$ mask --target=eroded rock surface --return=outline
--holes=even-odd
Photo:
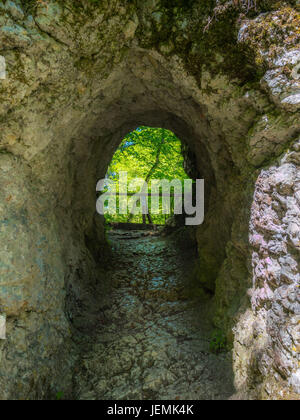
[[[199,298],[191,286],[193,271],[193,249],[180,250],[171,239],[149,236],[135,232],[117,231],[110,234],[111,243],[114,250],[114,257],[110,264],[110,272],[113,289],[110,304],[103,310],[95,330],[80,341],[81,355],[80,371],[76,378],[76,397],[82,399],[187,399],[205,400],[227,399],[234,393],[233,378],[230,353],[215,355],[210,351],[211,329],[207,314],[209,302]]]
[[[95,184],[105,175],[107,167],[123,136],[140,124],[170,128],[182,139],[187,159],[192,162],[191,173],[206,180],[206,220],[196,231],[199,255],[196,268],[198,284],[213,295],[214,324],[225,333],[233,346],[235,385],[243,394],[258,398],[289,397],[299,390],[299,133],[299,2],[247,1],[170,1],[161,0],[137,2],[73,0],[17,1],[0,2],[0,122],[0,313],[6,315],[7,340],[0,343],[0,398],[45,398],[65,389],[65,396],[72,395],[72,373],[76,359],[72,342],[77,330],[94,328],[97,317],[109,295],[106,271],[98,267],[106,250],[102,220],[95,216]]]

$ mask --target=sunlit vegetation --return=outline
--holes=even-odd
[[[117,215],[112,215],[108,213],[105,216],[107,222],[146,223],[163,224],[174,214],[174,198],[171,197],[169,210],[167,214],[162,214],[162,199],[160,199],[160,214],[151,214],[151,197],[148,198],[148,204],[149,212],[148,216],[140,214],[136,215],[130,214],[130,195],[140,191],[136,189],[132,189],[132,181],[137,178],[144,180],[149,186],[148,193],[151,194],[151,180],[153,185],[153,180],[160,180],[165,179],[171,181],[174,179],[180,180],[182,184],[188,177],[184,169],[184,161],[181,142],[171,131],[165,129],[148,127],[142,126],[131,132],[125,137],[115,154],[107,172],[107,179],[112,180],[117,186],[117,193],[119,193],[119,173],[125,171],[128,173],[127,184],[127,190],[129,193],[129,214],[119,214],[120,196],[117,197]]]

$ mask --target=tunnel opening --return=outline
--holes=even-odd
[[[232,215],[225,209],[226,224],[218,220],[219,225],[214,227],[215,221],[211,220],[221,204],[222,196],[219,201],[216,205],[218,190],[215,172],[206,146],[202,141],[183,120],[174,115],[161,111],[152,111],[135,119],[134,123],[127,123],[109,138],[110,143],[104,143],[100,149],[95,154],[101,154],[101,166],[97,168],[98,179],[102,176],[115,182],[119,179],[111,164],[115,165],[114,158],[117,154],[117,164],[122,169],[128,169],[131,160],[134,155],[136,168],[132,171],[145,181],[150,171],[151,174],[148,181],[157,174],[159,179],[164,177],[171,182],[176,177],[183,183],[184,179],[193,181],[192,189],[197,179],[203,179],[205,189],[203,199],[205,207],[205,215],[208,214],[209,224],[204,217],[203,226],[191,226],[189,235],[192,246],[199,253],[204,255],[203,263],[199,258],[195,272],[195,276],[199,279],[201,288],[210,295],[214,295],[217,277],[225,257],[225,246],[230,236],[230,231],[232,223]],[[139,201],[139,215],[132,216],[128,207],[129,215],[123,215],[117,214],[113,216],[94,214],[92,223],[85,233],[85,244],[97,262],[104,259],[107,252],[105,232],[117,223],[131,223],[135,221],[139,227],[154,221],[153,225],[165,225],[168,219],[168,225],[165,230],[170,232],[175,229],[184,228],[186,217],[183,205],[183,214],[175,215],[170,214],[174,209],[174,199],[171,193],[175,193],[175,189],[171,187],[170,205],[166,214],[162,214],[162,197],[159,198],[159,208],[158,215],[148,218],[148,215],[142,215],[142,207]],[[161,167],[156,167],[157,152],[162,136],[168,136],[172,149],[161,150]],[[133,137],[138,141],[138,133],[144,139],[139,150],[140,155],[135,151]],[[218,247],[211,237],[211,229],[215,229],[213,235],[220,236],[224,247]],[[142,153],[144,145],[151,151],[148,167],[145,163],[146,156]],[[128,154],[122,163],[123,150],[127,150]],[[142,168],[137,169],[140,163],[139,158],[144,159]],[[116,207],[120,204],[117,196]],[[153,145],[153,136],[157,138]],[[173,153],[175,160],[170,159]],[[202,240],[200,231],[204,233]],[[127,134],[128,127],[132,127]],[[165,128],[152,128],[161,126]],[[196,200],[194,193],[192,199]],[[98,142],[97,137],[93,142]],[[132,148],[127,146],[132,143]],[[224,180],[228,179],[228,173]],[[149,206],[149,202],[147,208],[149,214]],[[218,175],[223,176],[224,172]],[[145,126],[145,121],[149,123]]]
[[[169,182],[175,179],[182,188],[186,179],[190,181],[191,192],[200,173],[195,152],[187,143],[182,141],[168,129],[139,125],[135,130],[128,133],[121,141],[108,167],[98,200],[102,199],[104,215],[96,214],[95,219],[101,226],[109,251],[105,260],[103,250],[98,255],[86,236],[86,243],[96,259],[102,259],[101,265],[110,289],[99,310],[94,311],[93,344],[86,348],[86,344],[90,341],[91,329],[90,325],[79,340],[80,357],[81,361],[74,379],[77,399],[227,399],[234,393],[232,362],[225,333],[213,326],[213,302],[214,290],[198,281],[199,259],[197,240],[197,226],[185,226],[186,214],[175,214],[175,192],[184,195],[185,189],[170,188],[168,202],[163,213],[163,200],[159,187],[158,213],[152,213],[151,199],[148,194],[155,185],[151,181],[165,179]],[[147,194],[147,213],[143,214],[142,196],[131,202],[130,191],[135,195],[144,190],[145,181],[149,187]],[[126,212],[119,213],[124,186],[126,191]],[[93,317],[89,309],[85,317],[90,322]],[[139,209],[134,215],[131,211],[134,203]],[[205,191],[211,192],[213,185],[209,184]],[[139,182],[131,182],[137,178]]]
[[[151,215],[149,219],[140,212],[132,217],[128,214],[95,215],[90,234],[85,233],[85,243],[98,266],[97,273],[103,273],[97,278],[93,293],[94,305],[89,295],[88,304],[80,305],[80,312],[71,320],[85,337],[89,337],[92,326],[97,345],[81,358],[88,359],[93,368],[87,371],[102,384],[98,393],[91,392],[95,398],[142,399],[169,398],[186,398],[205,399],[208,391],[211,399],[227,398],[234,393],[232,364],[225,330],[214,324],[214,299],[218,272],[225,257],[220,251],[210,262],[211,266],[205,268],[210,274],[208,281],[202,271],[207,262],[201,263],[201,250],[199,246],[200,226],[185,226],[185,214],[173,216],[170,205],[166,214],[170,216],[168,222],[164,214]],[[113,185],[107,185],[104,194],[109,193],[108,199],[116,193],[115,208],[120,206],[118,188],[112,193],[114,183],[121,181],[118,172],[127,169],[126,183],[130,184],[131,176],[138,177],[144,182],[156,178],[179,179],[181,183],[186,179],[193,181],[203,177],[205,181],[205,211],[209,212],[217,188],[215,176],[205,144],[198,141],[185,123],[172,114],[164,113],[163,128],[158,128],[154,122],[162,121],[162,116],[152,111],[146,120],[152,124],[143,125],[145,120],[127,134],[121,129],[116,133],[119,137],[109,155],[106,168],[102,167],[101,172]],[[76,377],[77,398],[89,398],[89,387],[82,369]],[[185,374],[170,370],[168,357],[173,358],[175,364],[179,366],[183,357],[186,370]],[[113,337],[117,329],[121,341],[115,342],[112,338],[113,349],[102,342],[103,335]],[[210,379],[196,378],[195,372],[205,368]],[[145,354],[141,356],[135,345],[137,339],[141,341]],[[68,307],[74,314],[74,299],[70,298]],[[101,291],[102,301],[99,306],[98,286]],[[194,378],[192,385],[188,385],[190,375]],[[215,253],[210,244],[208,255]],[[123,367],[114,366],[117,359]],[[96,365],[101,360],[101,373]],[[150,231],[150,227],[155,226],[155,231]],[[203,231],[207,229],[205,219]],[[80,348],[86,353],[85,345]],[[81,338],[82,342],[86,343],[86,338]],[[105,282],[108,288],[104,293]],[[204,240],[204,249],[208,243]],[[159,206],[161,211],[161,196]],[[141,199],[138,203],[141,209]]]
[[[190,178],[183,168],[187,168],[189,172],[195,172],[196,168],[192,168],[191,164],[183,154],[187,152],[182,143],[171,131],[165,129],[141,126],[125,136],[114,155],[106,174],[105,188],[108,198],[104,206],[104,214],[106,225],[112,228],[117,226],[121,228],[147,228],[156,228],[165,226],[167,222],[170,227],[184,225],[184,194],[193,193],[193,184],[197,181]],[[195,206],[195,197],[193,195],[191,205]],[[141,197],[135,195],[144,192],[145,196]]]
[[[228,301],[224,302],[224,284],[217,290],[218,274],[226,257],[226,245],[230,239],[233,218],[231,198],[226,201],[226,190],[222,192],[222,188],[228,180],[230,189],[235,187],[236,169],[225,148],[219,151],[219,160],[213,160],[210,145],[202,134],[175,114],[157,108],[142,114],[135,114],[129,121],[125,118],[120,126],[109,131],[96,125],[81,132],[67,142],[59,142],[50,145],[36,158],[32,161],[30,169],[20,166],[36,190],[40,191],[39,196],[30,191],[34,203],[44,197],[46,202],[52,205],[44,212],[55,228],[55,235],[51,238],[51,250],[54,243],[58,244],[55,254],[51,253],[56,262],[53,266],[57,271],[46,276],[58,276],[62,284],[54,283],[51,292],[55,299],[50,302],[49,312],[63,306],[66,325],[66,329],[71,329],[73,339],[76,343],[73,359],[68,357],[68,364],[75,360],[79,344],[82,361],[87,347],[101,329],[101,335],[105,336],[105,328],[109,319],[115,319],[111,307],[115,290],[105,263],[121,254],[114,252],[112,257],[108,247],[104,221],[95,210],[95,185],[99,179],[105,178],[109,164],[124,137],[138,127],[162,127],[173,132],[181,141],[185,170],[191,179],[205,179],[205,223],[193,231],[193,235],[186,240],[193,245],[193,256],[196,243],[198,258],[193,259],[193,263],[186,265],[190,258],[187,254],[181,268],[177,266],[179,274],[183,266],[192,276],[192,286],[198,299],[202,299],[201,290],[205,292],[204,301],[209,294],[209,305],[204,306],[203,319],[211,320],[217,312],[215,308],[221,303],[224,307],[215,323],[217,330],[215,338],[206,336],[206,348],[210,340],[222,343],[228,327],[232,321],[232,314],[226,315]],[[230,371],[230,360],[218,369],[229,380],[226,390],[232,390],[232,381]],[[165,243],[158,245],[148,238],[144,241],[141,237],[144,246],[160,247],[168,256],[168,248]],[[178,255],[178,241],[175,247],[172,245],[171,259],[182,261],[182,256]],[[150,288],[154,277],[156,284],[161,282],[159,273],[155,273],[147,282]],[[128,262],[125,252],[131,252],[131,258],[136,258],[135,251],[126,250],[120,255]],[[41,245],[42,252],[49,253],[50,249],[45,241]],[[145,398],[154,397],[153,391],[146,391]],[[181,295],[182,288],[178,286],[179,300],[187,296]],[[114,308],[117,314],[122,300]],[[210,364],[213,353],[208,349]],[[119,266],[118,260],[114,259],[115,267]],[[39,225],[44,228],[43,219]],[[175,342],[183,340],[178,336]],[[43,173],[38,175],[34,181],[34,174]],[[47,265],[42,269],[51,270]],[[44,237],[51,235],[48,231]],[[199,319],[200,309],[196,318]],[[128,303],[125,298],[125,308]],[[72,350],[73,344],[69,344]]]

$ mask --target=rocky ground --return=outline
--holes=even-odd
[[[114,253],[110,275],[113,285],[111,304],[103,313],[103,317],[96,332],[81,339],[81,353],[78,373],[75,379],[76,399],[159,399],[184,399],[209,400],[227,399],[234,393],[230,355],[226,353],[215,354],[210,351],[211,329],[207,314],[207,304],[192,286],[191,259],[195,258],[191,249],[181,250],[172,239],[161,237],[149,232],[133,232],[115,231],[109,234]]]

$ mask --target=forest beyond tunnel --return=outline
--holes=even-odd
[[[191,162],[191,154],[187,145],[183,145],[180,140],[169,130],[142,126],[125,136],[115,154],[106,174],[104,185],[107,196],[107,200],[103,202],[104,198],[100,199],[104,210],[99,213],[105,212],[105,219],[107,223],[148,223],[156,225],[164,225],[168,219],[182,216],[184,211],[184,194],[192,191],[192,179],[187,175],[186,170],[195,177],[197,171],[195,162]],[[135,197],[136,193],[141,193],[144,189],[147,197]],[[156,197],[165,193],[165,197]]]
[[[68,398],[75,398],[74,375],[83,383],[86,379],[78,369],[84,362],[84,357],[78,361],[78,351],[85,341],[87,352],[86,373],[93,371],[95,348],[101,352],[106,327],[113,324],[107,298],[115,305],[110,275],[103,263],[109,258],[103,221],[95,212],[95,184],[104,177],[110,162],[125,135],[140,126],[159,127],[172,131],[183,142],[186,171],[192,179],[203,178],[206,184],[205,223],[197,228],[195,234],[197,251],[193,271],[197,289],[209,291],[215,296],[209,302],[210,319],[232,350],[232,379],[228,369],[228,394],[222,390],[216,394],[209,392],[211,398],[226,398],[235,390],[237,398],[294,398],[299,390],[299,213],[299,81],[294,69],[299,60],[297,23],[300,15],[292,1],[276,6],[261,1],[257,8],[243,9],[244,2],[226,2],[224,10],[197,0],[189,6],[174,8],[163,1],[121,4],[118,0],[101,5],[82,0],[85,5],[76,7],[72,1],[39,3],[32,8],[19,1],[1,4],[0,15],[3,46],[0,50],[6,64],[7,78],[1,79],[1,134],[0,143],[1,185],[0,314],[6,321],[6,340],[0,340],[0,399],[53,398],[60,391]],[[200,348],[191,356],[199,370],[188,389],[198,398],[204,395],[194,387],[203,378],[209,390],[213,382],[206,376]],[[121,378],[115,394],[100,386],[113,388],[113,384],[93,382],[100,388],[90,395],[90,387],[84,387],[77,395],[124,397]],[[168,252],[168,242],[159,244],[160,238],[136,238],[135,246],[144,241]],[[107,310],[98,343],[84,340],[95,331]],[[158,390],[147,389],[141,395],[132,390],[130,397],[156,398]],[[127,274],[120,282],[124,289],[131,281]],[[120,256],[128,263],[127,251],[120,249]],[[179,279],[184,266],[174,266]],[[164,394],[177,397],[169,387]],[[169,258],[178,260],[175,248]],[[126,360],[124,370],[131,366],[131,360]],[[151,279],[145,283],[151,292]],[[137,263],[143,259],[143,252],[137,258]],[[273,37],[274,26],[280,28]]]

